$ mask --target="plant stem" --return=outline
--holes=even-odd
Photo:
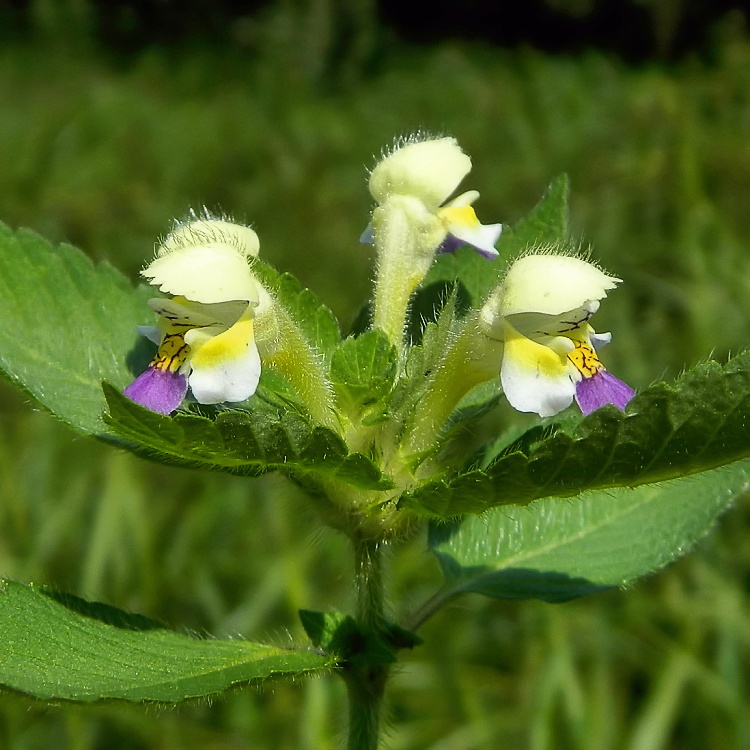
[[[419,607],[408,620],[406,627],[410,632],[415,632],[429,619],[450,600],[462,593],[459,587],[445,587],[439,591]]]
[[[380,717],[389,669],[387,664],[367,662],[363,660],[349,665],[344,673],[349,703],[349,727],[348,750],[377,750],[380,732]],[[354,540],[356,594],[357,598],[356,620],[365,636],[377,637],[382,631],[384,623],[384,596],[381,543],[373,541]]]
[[[359,625],[364,628],[376,632],[382,627],[384,620],[384,592],[382,562],[382,542],[370,540],[355,540],[354,544],[356,596],[357,596],[355,617]]]
[[[349,732],[347,750],[377,750],[380,736],[380,714],[382,706],[384,690],[388,675],[388,667],[384,665],[371,665],[366,669],[359,667],[348,672],[345,678],[349,703]]]

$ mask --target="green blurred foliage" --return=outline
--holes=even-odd
[[[96,258],[108,258],[134,278],[159,236],[191,206],[219,209],[255,225],[266,260],[297,275],[333,306],[346,328],[369,290],[372,257],[357,241],[370,209],[365,170],[394,136],[418,129],[454,134],[475,162],[466,186],[482,190],[478,211],[483,221],[515,221],[533,206],[552,177],[563,171],[571,174],[574,235],[593,245],[602,265],[626,281],[596,316],[615,339],[604,355],[607,367],[639,387],[714,353],[720,357],[747,344],[750,316],[750,213],[750,41],[727,25],[712,67],[690,60],[676,67],[630,69],[600,53],[570,58],[455,44],[426,49],[391,48],[376,73],[368,74],[367,54],[352,51],[341,63],[333,86],[317,61],[334,59],[313,27],[298,28],[291,4],[244,30],[258,42],[250,55],[239,48],[169,51],[150,49],[114,66],[87,40],[50,31],[45,40],[8,43],[0,50],[0,154],[0,219],[77,245]],[[578,750],[750,747],[750,692],[749,508],[737,507],[698,553],[634,588],[560,606],[491,602],[467,597],[424,627],[425,645],[406,656],[391,685],[388,745],[395,749],[574,748]],[[249,480],[158,467],[73,435],[2,386],[0,405],[0,575],[38,581],[164,620],[171,625],[221,636],[241,635],[280,644],[305,637],[295,615],[297,608],[343,609],[350,603],[348,550],[342,538],[321,530],[301,493],[276,478]],[[79,750],[297,747],[312,750],[340,747],[343,688],[333,677],[166,711],[128,707],[41,707],[14,695],[0,703],[0,748],[23,750],[54,746]],[[392,602],[397,616],[420,603],[440,578],[421,536],[393,550]],[[368,26],[357,35],[366,51]]]

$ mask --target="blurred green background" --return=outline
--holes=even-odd
[[[485,222],[515,222],[534,205],[554,175],[570,173],[573,236],[591,245],[603,266],[626,281],[597,314],[598,328],[615,333],[604,359],[611,370],[639,388],[713,355],[722,358],[746,345],[750,326],[750,39],[743,14],[725,9],[706,22],[698,39],[678,33],[698,2],[623,1],[617,6],[646,41],[640,47],[590,29],[602,2],[542,2],[547,26],[562,23],[555,43],[522,30],[510,40],[446,32],[452,18],[439,2],[423,10],[423,36],[392,23],[398,11],[366,0],[275,0],[238,16],[221,3],[96,3],[83,0],[0,2],[0,220],[73,244],[118,266],[133,279],[172,219],[204,205],[255,225],[265,259],[296,274],[330,304],[346,329],[370,288],[372,254],[356,242],[371,209],[365,171],[395,136],[419,130],[455,135],[475,163],[465,186],[481,190],[478,213]],[[408,750],[750,748],[750,505],[736,506],[692,555],[636,586],[557,606],[466,598],[429,621],[423,632],[427,645],[405,656],[391,683],[387,748]],[[284,643],[304,639],[295,610],[345,608],[351,600],[347,543],[332,532],[321,531],[302,494],[274,476],[255,481],[158,467],[71,433],[0,382],[0,576],[41,582],[152,616],[195,632]],[[343,686],[332,677],[297,685],[278,684],[176,709],[129,706],[43,706],[18,696],[0,696],[0,748],[12,750],[338,748],[343,743]],[[419,603],[440,579],[421,537],[392,550],[392,599],[396,616]],[[567,49],[559,37],[572,28],[588,29],[588,42]],[[465,13],[477,15],[483,3],[469,3]]]

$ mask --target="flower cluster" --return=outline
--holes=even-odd
[[[254,335],[254,319],[268,307],[271,299],[250,271],[250,260],[258,254],[259,240],[252,229],[225,221],[206,218],[177,225],[158,248],[156,257],[141,273],[151,284],[170,297],[150,299],[149,306],[160,317],[156,326],[139,328],[139,332],[157,345],[157,352],[146,371],[125,389],[124,394],[134,401],[162,414],[169,414],[179,406],[190,388],[195,399],[202,404],[243,401],[253,395],[257,387],[261,370],[260,358]]]
[[[260,249],[256,233],[247,227],[207,217],[179,224],[158,248],[156,257],[141,274],[166,296],[148,302],[159,318],[156,326],[139,330],[159,347],[147,370],[124,390],[130,399],[166,415],[177,408],[189,390],[199,403],[240,402],[255,394],[262,368],[254,328],[274,303],[252,272],[252,261]],[[609,403],[623,410],[635,392],[603,367],[596,350],[612,338],[595,332],[589,321],[609,291],[620,281],[573,254],[534,251],[514,261],[478,312],[476,327],[487,345],[473,338],[460,356],[472,366],[467,388],[486,376],[491,359],[509,403],[518,410],[551,417],[575,402],[585,414]],[[502,224],[481,225],[472,206],[480,194],[472,190],[450,199],[472,164],[453,138],[408,139],[380,161],[370,173],[369,187],[376,204],[362,240],[374,244],[377,258],[373,327],[383,331],[398,350],[404,346],[405,321],[412,295],[426,275],[436,255],[469,245],[490,261],[495,261]],[[288,337],[289,347],[298,353],[305,344],[293,322],[278,314],[276,338]],[[314,350],[302,366],[300,357],[287,357],[291,368],[306,371],[289,376],[303,388],[316,364]],[[450,388],[443,382],[441,391],[455,400],[464,395],[460,387]],[[328,394],[327,380],[315,392]],[[315,398],[310,398],[311,412],[315,412]],[[462,377],[458,362],[454,378]],[[479,366],[483,351],[488,354]]]
[[[574,399],[585,414],[609,402],[622,410],[635,392],[602,366],[595,349],[609,341],[609,334],[597,334],[588,322],[609,290],[619,281],[582,259],[568,255],[548,253],[523,257],[511,265],[502,284],[493,292],[481,311],[480,326],[490,338],[502,344],[501,385],[510,404],[516,409],[550,417],[570,405]],[[452,251],[463,245],[471,246],[490,261],[499,255],[494,246],[502,232],[502,224],[481,225],[472,207],[479,194],[471,190],[447,201],[471,168],[471,162],[452,138],[408,140],[374,167],[370,177],[370,191],[377,203],[372,223],[362,238],[373,241],[378,252],[378,278],[376,283],[374,323],[398,343],[403,335],[403,323],[411,294],[426,274],[436,254]]]

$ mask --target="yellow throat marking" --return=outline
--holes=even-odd
[[[585,342],[577,340],[573,340],[575,348],[567,355],[568,359],[584,378],[590,378],[604,368],[591,345]]]
[[[151,362],[151,366],[165,372],[175,372],[179,370],[188,358],[190,351],[190,347],[185,343],[183,332],[166,333],[155,357]]]

